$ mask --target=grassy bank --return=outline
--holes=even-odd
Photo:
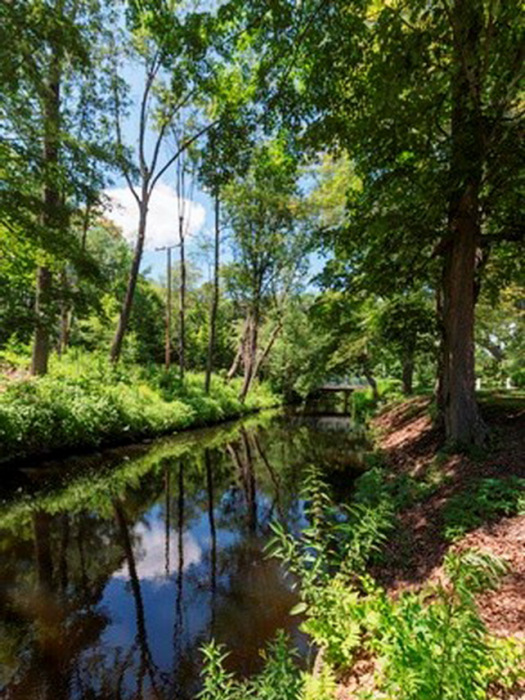
[[[214,424],[278,405],[280,399],[264,384],[256,385],[243,404],[239,399],[240,379],[227,383],[221,377],[213,377],[210,395],[204,395],[204,375],[188,373],[181,384],[175,371],[168,373],[157,367],[120,366],[113,368],[105,359],[90,355],[77,355],[54,360],[48,376],[40,378],[25,377],[23,373],[12,371],[10,377],[4,379],[0,388],[0,462],[30,457],[132,442],[194,427]]]

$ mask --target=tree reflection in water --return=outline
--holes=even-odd
[[[199,687],[200,646],[213,636],[230,647],[229,666],[239,673],[251,673],[261,665],[259,650],[282,626],[297,636],[294,619],[287,615],[296,598],[281,568],[263,554],[271,519],[277,517],[294,529],[302,523],[301,470],[304,463],[323,458],[324,445],[334,454],[334,435],[326,439],[315,425],[291,424],[282,418],[262,418],[243,424],[199,432],[165,441],[131,459],[123,459],[108,473],[95,471],[54,488],[36,488],[32,497],[21,505],[15,499],[0,511],[0,694],[7,700],[134,700],[155,698],[185,700],[194,697]],[[355,440],[350,434],[338,440],[345,460]]]

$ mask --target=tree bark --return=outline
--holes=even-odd
[[[261,367],[269,355],[277,338],[279,334],[282,329],[282,322],[280,319],[277,324],[274,328],[264,349],[257,358],[253,372],[252,381],[257,378]]]
[[[227,374],[227,380],[230,381],[234,377],[237,372],[243,357],[243,351],[246,338],[247,328],[247,321],[245,320],[242,331],[241,337],[236,354],[233,361]]]
[[[213,295],[210,315],[209,338],[205,383],[205,393],[209,394],[211,383],[211,377],[213,366],[213,358],[215,345],[216,327],[216,323],[219,300],[219,277],[220,255],[220,234],[219,211],[219,195],[216,191],[215,200],[215,229],[214,252],[214,274]]]
[[[479,46],[483,20],[481,0],[455,0],[452,13],[454,36],[454,71],[452,81],[452,97],[453,103],[451,129],[452,146],[451,159],[451,193],[449,201],[448,227],[450,239],[445,254],[443,273],[443,311],[444,349],[443,384],[444,418],[446,437],[453,443],[465,445],[483,443],[486,432],[480,417],[475,396],[474,330],[476,251],[480,240],[480,212],[479,199],[484,153],[484,140],[480,93]]]
[[[414,361],[413,354],[404,358],[402,369],[402,387],[404,395],[408,396],[412,395],[413,391],[413,383]]]
[[[143,253],[146,233],[146,225],[149,197],[144,187],[139,207],[139,223],[137,239],[131,268],[128,280],[125,296],[121,310],[117,327],[110,352],[110,358],[112,362],[116,364],[120,358],[124,339],[128,326]]]
[[[243,351],[244,379],[242,389],[240,395],[240,400],[244,402],[249,391],[254,377],[254,372],[256,360],[258,344],[258,309],[251,310],[247,319],[247,325],[246,336]]]
[[[69,284],[66,270],[64,268],[60,274],[61,292],[62,297],[60,305],[60,332],[58,346],[58,354],[61,356],[66,350],[69,344],[70,330],[70,305],[67,299],[69,288]]]
[[[59,161],[60,129],[60,104],[61,62],[58,50],[54,49],[50,61],[48,81],[43,93],[43,111],[44,129],[43,144],[44,176],[42,226],[52,233],[57,230],[60,205],[60,195],[57,180],[57,169]],[[32,355],[31,372],[34,376],[47,374],[49,355],[49,337],[53,314],[52,303],[52,272],[46,265],[40,265],[37,270],[35,304],[35,329]]]
[[[36,322],[32,353],[31,373],[34,375],[42,375],[46,374],[48,370],[49,350],[49,308],[51,303],[52,275],[51,271],[45,266],[39,266],[37,272],[37,278],[35,304],[35,308]]]

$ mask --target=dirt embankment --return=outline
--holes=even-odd
[[[451,545],[445,536],[445,511],[450,499],[458,494],[468,494],[482,478],[504,480],[514,476],[525,477],[525,403],[501,397],[482,403],[482,414],[491,431],[491,441],[487,451],[473,456],[447,454],[442,451],[443,437],[433,426],[429,415],[427,399],[417,398],[385,411],[374,420],[373,424],[378,436],[378,444],[392,473],[408,475],[419,481],[435,481],[429,496],[407,506],[400,514],[400,526],[388,545],[386,565],[376,572],[377,577],[392,591],[422,584],[441,575],[443,556]],[[461,549],[469,547],[488,551],[508,562],[508,571],[497,590],[479,596],[478,602],[481,615],[490,630],[497,635],[513,635],[525,637],[525,516],[493,517],[452,545]]]

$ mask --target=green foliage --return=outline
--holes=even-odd
[[[245,681],[236,681],[233,676],[224,669],[224,661],[227,656],[223,651],[221,647],[212,642],[203,648],[205,663],[203,671],[204,687],[198,696],[199,700],[247,700],[251,697],[255,700],[300,700],[303,681],[299,670],[294,660],[295,654],[289,647],[289,643],[284,633],[279,632],[276,639],[269,646],[262,656],[265,660],[264,670],[252,679]]]
[[[101,355],[72,353],[68,357],[53,363],[50,374],[46,377],[10,383],[0,395],[0,425],[1,459],[5,460],[52,452],[97,446],[123,441],[127,442],[195,426],[210,424],[276,405],[278,398],[264,385],[258,385],[244,405],[238,400],[239,382],[227,384],[220,378],[215,378],[210,396],[204,396],[202,375],[189,374],[183,386],[174,381],[170,390],[166,389],[167,379],[163,370],[150,368],[143,370],[136,366],[113,366]]]
[[[450,553],[444,560],[449,582],[425,586],[420,592],[405,591],[394,599],[367,577],[360,577],[359,586],[352,585],[344,574],[339,573],[326,586],[318,588],[307,610],[307,619],[302,627],[324,651],[328,662],[349,669],[358,658],[375,659],[375,689],[358,697],[371,699],[394,696],[398,700],[455,700],[460,697],[469,700],[487,697],[487,690],[496,683],[510,688],[519,678],[520,645],[515,641],[491,638],[478,615],[473,594],[495,586],[505,569],[500,561],[484,553],[469,551],[460,554]]]
[[[449,582],[426,586],[421,592],[404,592],[396,599],[389,598],[381,591],[369,591],[354,608],[348,607],[347,612],[360,627],[363,647],[377,658],[381,671],[376,678],[378,692],[370,697],[382,697],[381,692],[400,700],[418,700],[422,698],[430,700],[463,698],[469,700],[486,697],[489,687],[496,682],[506,687],[512,686],[517,676],[515,664],[519,657],[519,647],[512,642],[503,643],[490,637],[479,617],[474,602],[473,593],[495,586],[504,569],[500,562],[487,554],[469,551],[461,554],[448,554],[444,562]]]
[[[30,492],[22,492],[19,497],[11,498],[0,506],[0,529],[8,531],[19,531],[30,529],[34,512],[43,512],[53,515],[60,513],[74,514],[89,511],[100,514],[112,514],[115,498],[121,497],[122,493],[138,489],[143,481],[154,477],[166,464],[174,461],[183,456],[190,456],[203,449],[211,449],[224,445],[224,441],[238,439],[242,429],[249,426],[252,420],[259,426],[263,420],[262,416],[246,417],[241,424],[234,422],[222,427],[217,433],[210,431],[204,435],[199,431],[185,431],[144,448],[144,455],[130,459],[116,451],[113,457],[106,453],[102,464],[95,456],[92,467],[85,468],[85,461],[80,472],[68,474],[63,484],[51,489],[45,489],[36,495]],[[195,471],[195,478],[202,484],[203,472]],[[264,420],[271,420],[271,416],[266,412]]]
[[[472,484],[465,490],[451,497],[445,507],[444,514],[445,528],[444,532],[447,539],[452,540],[456,539],[486,522],[498,517],[525,513],[525,479],[516,477],[510,477],[505,479],[487,478],[480,479]]]
[[[307,604],[311,594],[315,594],[317,587],[329,581],[336,570],[344,570],[349,575],[363,573],[372,556],[378,552],[393,524],[393,513],[392,504],[383,481],[383,474],[378,470],[367,474],[368,482],[374,477],[373,488],[369,491],[364,487],[353,503],[335,506],[329,497],[328,490],[317,469],[311,468],[305,480],[306,512],[309,522],[298,539],[285,531],[278,522],[272,525],[275,536],[268,545],[268,553],[285,561],[289,570],[301,579],[301,597]]]
[[[476,306],[476,353],[477,373],[482,382],[482,386],[504,386],[507,379],[511,379],[513,385],[517,387],[525,387],[525,371],[523,367],[523,359],[525,352],[525,309],[523,303],[523,291],[521,283],[502,287],[498,287],[496,292],[489,286]]]
[[[309,469],[306,480],[308,526],[297,539],[278,526],[274,526],[275,537],[270,549],[300,581],[301,602],[291,612],[305,616],[302,627],[321,654],[319,667],[314,674],[306,672],[292,694],[285,694],[292,687],[293,659],[280,656],[275,646],[270,675],[267,667],[261,676],[244,684],[237,684],[223,671],[221,654],[214,645],[207,652],[209,656],[205,677],[207,691],[206,700],[248,698],[291,698],[299,700],[332,700],[335,696],[337,672],[348,673],[358,660],[367,659],[373,670],[373,679],[355,695],[363,700],[458,700],[481,700],[497,689],[511,689],[523,676],[522,666],[523,644],[516,640],[491,637],[480,618],[474,596],[483,591],[496,588],[507,567],[502,561],[486,553],[474,550],[447,553],[444,562],[444,578],[425,584],[420,590],[404,590],[395,597],[390,595],[367,574],[366,565],[382,543],[392,523],[392,510],[403,503],[407,484],[387,483],[384,470],[375,467],[358,479],[352,505],[337,508],[330,499],[329,490],[316,469]],[[275,695],[267,695],[266,682],[270,676]]]

